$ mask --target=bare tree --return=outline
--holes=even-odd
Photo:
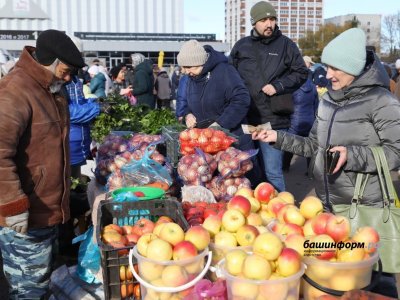
[[[397,27],[396,20],[396,15],[387,15],[383,17],[383,30],[381,38],[382,39],[382,43],[385,47],[389,47],[389,52],[392,53],[396,44],[396,31]]]

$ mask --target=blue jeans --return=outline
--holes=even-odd
[[[259,142],[259,145],[262,156],[266,178],[268,182],[272,184],[278,192],[285,191],[285,182],[282,167],[283,151],[274,148],[268,143],[263,142]]]
[[[5,227],[0,227],[0,241],[1,251],[3,258],[3,263],[4,273],[10,286],[10,299],[41,299],[47,293],[50,277],[52,271],[53,257],[53,247],[56,237],[56,227],[51,227],[29,230],[27,234],[20,234],[9,228]]]

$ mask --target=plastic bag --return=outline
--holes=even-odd
[[[227,300],[227,295],[226,282],[223,280],[218,280],[214,283],[206,279],[202,279],[195,285],[191,293],[183,298],[185,300],[204,300],[208,299],[217,300]]]
[[[231,145],[238,140],[228,135],[222,130],[217,130],[210,128],[201,129],[197,128],[193,128],[182,131],[179,136],[180,146],[180,152],[184,155],[191,154],[195,153],[195,147],[202,149],[206,153],[214,154],[231,146]]]
[[[214,196],[211,191],[206,188],[202,186],[183,186],[181,190],[182,192],[182,201],[192,203],[199,202],[216,203]]]
[[[157,182],[163,182],[171,186],[172,182],[172,179],[167,169],[159,163],[155,161],[150,158],[153,152],[148,150],[150,146],[148,146],[145,151],[143,156],[140,160],[136,161],[132,161],[122,167],[121,170],[123,186],[141,186],[152,183]]]
[[[79,236],[75,237],[72,241],[73,245],[74,243],[81,242],[78,253],[78,257],[77,274],[79,278],[88,283],[99,283],[95,276],[95,274],[99,271],[100,267],[101,260],[100,255],[100,250],[97,244],[93,239],[93,226],[90,226],[86,232]]]
[[[214,196],[217,201],[229,201],[235,194],[240,188],[245,187],[251,188],[251,184],[249,180],[244,177],[228,178],[224,178],[220,176],[215,176],[210,182],[206,184],[206,187],[212,192]]]
[[[218,164],[218,170],[223,178],[237,177],[241,177],[253,168],[253,163],[251,159],[253,156],[257,155],[259,149],[255,149],[246,151],[242,151],[232,147],[230,147],[224,151],[218,152],[215,157]]]
[[[205,183],[210,181],[217,167],[217,164],[213,156],[209,154],[204,152],[198,148],[195,148],[195,154],[187,155],[183,156],[180,160],[178,164],[178,174],[183,180],[186,185],[202,185]]]

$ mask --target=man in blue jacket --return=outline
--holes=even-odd
[[[271,3],[260,1],[253,6],[250,11],[253,28],[250,35],[239,40],[234,46],[230,54],[231,61],[243,79],[249,91],[251,98],[250,108],[247,117],[250,124],[257,125],[269,122],[273,129],[286,130],[290,127],[290,114],[283,114],[271,111],[271,96],[291,93],[298,89],[307,79],[308,71],[296,44],[287,37],[283,35],[276,24],[277,14]],[[260,142],[259,145],[264,163],[265,173],[268,181],[279,191],[285,191],[285,184],[282,169],[282,151],[273,148],[268,143]]]

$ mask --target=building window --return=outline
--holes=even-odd
[[[310,16],[314,15],[314,11],[312,10],[308,10],[307,13],[308,16]]]
[[[283,23],[281,22],[285,23],[288,22],[288,18],[280,18],[280,22]]]
[[[291,18],[290,20],[292,23],[297,22],[297,18]]]
[[[287,14],[285,15],[289,14],[289,11],[287,10],[280,10],[281,15],[282,14]]]
[[[368,34],[370,31],[370,29],[367,29]]]
[[[372,24],[368,21],[367,24],[368,25]]]

